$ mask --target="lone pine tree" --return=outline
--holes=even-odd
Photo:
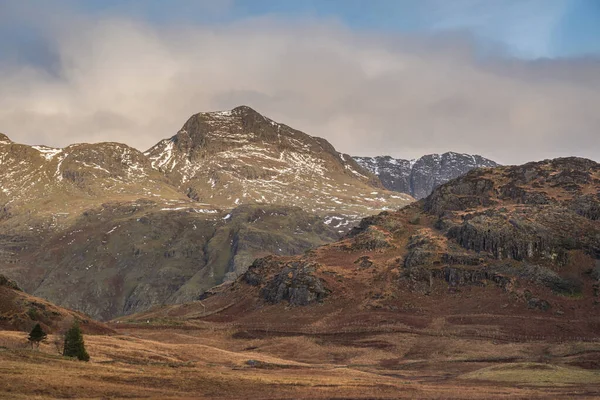
[[[65,336],[65,340],[64,344],[63,355],[69,357],[75,357],[80,360],[85,361],[89,361],[89,355],[85,348],[83,337],[78,321],[75,321],[72,326],[68,331]]]
[[[30,333],[28,337],[28,340],[33,348],[34,344],[38,349],[39,347],[40,342],[46,341],[47,335],[43,330],[39,323],[37,323],[34,327]]]

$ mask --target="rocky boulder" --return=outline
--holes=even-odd
[[[249,268],[242,278],[247,284],[254,286],[260,286],[260,296],[268,302],[273,304],[286,301],[291,305],[304,306],[313,303],[323,301],[329,292],[321,279],[315,276],[314,273],[320,266],[315,262],[295,261],[284,262],[274,257],[268,257],[256,260]]]

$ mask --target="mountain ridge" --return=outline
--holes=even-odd
[[[472,169],[483,167],[494,167],[500,165],[479,155],[473,155],[449,151],[441,154],[429,154],[413,160],[396,159],[389,156],[365,157],[354,157],[357,162],[379,178],[386,189],[409,194],[418,199],[428,196],[437,186],[466,173]]]
[[[367,214],[389,202],[390,209],[407,204],[411,198],[385,191],[378,179],[365,170],[352,159],[336,151],[334,147],[324,139],[314,137],[269,119],[247,106],[240,106],[232,110],[194,114],[174,136],[159,142],[144,153],[151,161],[155,168],[162,171],[183,191],[192,199],[205,202],[215,201],[232,206],[249,201],[275,203],[298,206],[315,213],[326,214],[348,209],[347,216],[358,220],[357,216]],[[194,164],[194,160],[202,160],[201,166]],[[354,193],[350,194],[347,187],[352,187]]]
[[[16,144],[3,135],[0,145],[0,271],[21,283],[24,289],[59,304],[83,311],[97,318],[107,319],[166,303],[192,301],[212,286],[238,277],[256,257],[274,254],[299,254],[310,248],[336,239],[364,216],[407,204],[413,198],[384,190],[378,180],[360,167],[349,157],[338,153],[328,142],[277,123],[247,107],[239,107],[231,111],[194,114],[176,135],[159,142],[149,156],[124,144],[111,142],[73,144],[62,148]]]

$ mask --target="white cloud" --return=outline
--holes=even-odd
[[[41,143],[60,146],[83,141],[121,141],[143,150],[176,132],[192,113],[229,108],[245,103],[276,120],[331,141],[340,151],[360,155],[389,154],[406,158],[450,150],[478,153],[508,164],[563,155],[579,155],[598,159],[600,118],[594,107],[600,103],[600,60],[587,59],[530,61],[502,58],[477,59],[469,37],[462,35],[427,37],[381,36],[352,32],[339,25],[315,21],[303,23],[262,18],[234,23],[220,28],[166,25],[160,28],[127,19],[106,17],[98,20],[70,17],[67,22],[52,26],[47,30],[48,45],[57,62],[50,73],[42,66],[0,64],[0,130],[16,141],[34,144]]]

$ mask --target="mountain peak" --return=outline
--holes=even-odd
[[[244,105],[240,105],[231,110],[231,113],[239,115],[243,115],[256,114],[263,116],[255,110],[248,106]]]

